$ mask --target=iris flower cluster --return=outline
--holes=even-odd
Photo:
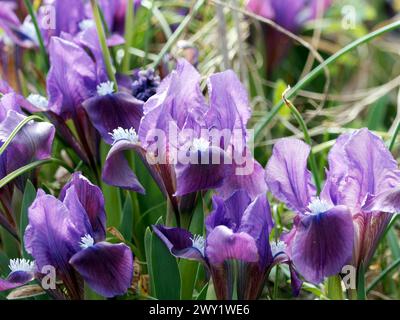
[[[34,94],[26,98],[16,92],[4,81],[0,83],[0,141],[3,146],[14,130],[29,114],[39,113],[48,118],[49,122],[30,121],[18,131],[0,157],[0,179],[34,161],[50,158],[55,133],[94,171],[94,177],[109,185],[142,194],[147,193],[126,155],[132,150],[140,159],[171,206],[176,218],[171,225],[156,224],[151,227],[155,236],[159,237],[175,258],[199,261],[212,280],[217,299],[256,299],[260,297],[274,267],[282,263],[288,267],[293,295],[298,295],[304,280],[318,285],[329,276],[340,274],[344,265],[351,265],[358,269],[369,265],[380,239],[394,214],[400,210],[400,173],[397,163],[381,139],[366,128],[340,135],[329,153],[324,187],[319,195],[307,166],[310,146],[300,140],[285,138],[277,141],[265,169],[251,155],[251,131],[247,128],[251,113],[246,89],[232,70],[212,74],[207,80],[207,98],[201,86],[201,75],[191,63],[183,59],[177,59],[175,68],[162,81],[154,70],[139,70],[115,83],[108,77],[96,29],[89,8],[81,1],[54,1],[58,23],[51,34],[42,30],[51,65],[46,80],[47,97]],[[0,224],[22,243],[30,259],[10,259],[10,274],[4,279],[0,279],[0,291],[10,290],[34,281],[41,284],[47,267],[54,268],[57,281],[53,288],[43,288],[55,299],[83,299],[86,286],[104,297],[123,295],[132,287],[134,259],[131,247],[126,244],[107,241],[106,211],[102,190],[80,172],[75,171],[56,197],[45,188],[37,191],[36,197],[28,210],[28,223],[23,235],[18,235],[17,220],[11,204],[14,192],[23,191],[28,177],[24,174],[0,189]],[[298,17],[294,7],[283,16],[281,11],[285,1],[262,2],[249,1],[249,9],[280,21],[295,33],[303,22],[317,15],[314,1],[310,15]],[[99,1],[109,28],[108,46],[121,44],[126,6],[126,1]],[[293,212],[292,229],[280,235],[275,227],[267,194],[271,195]],[[204,220],[204,234],[192,234],[188,229],[197,199],[211,193],[212,210]],[[36,41],[24,34],[11,6],[0,7],[0,25],[19,46],[22,39]],[[99,176],[101,139],[110,148]],[[74,9],[64,16],[66,5]],[[325,1],[321,9],[326,9],[330,1]]]

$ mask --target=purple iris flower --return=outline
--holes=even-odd
[[[0,31],[5,33],[1,36],[3,42],[9,43],[10,42],[24,48],[29,48],[33,46],[35,41],[35,36],[33,26],[28,18],[22,24],[20,21],[15,11],[17,8],[17,4],[13,1],[1,1],[0,10]]]
[[[43,269],[50,266],[55,268],[58,279],[62,281],[68,293],[66,298],[75,299],[82,299],[83,291],[82,279],[95,291],[106,298],[124,294],[130,287],[133,275],[133,257],[130,248],[124,244],[114,244],[106,242],[106,217],[104,209],[104,199],[100,189],[91,183],[79,173],[74,173],[69,183],[64,186],[58,199],[51,195],[45,194],[43,190],[39,190],[36,198],[28,212],[29,223],[25,231],[24,241],[27,252],[34,258],[34,263],[24,260],[10,263],[11,274],[4,280],[0,280],[0,290],[7,290],[32,280],[34,275],[39,280],[43,277]]]
[[[283,139],[275,144],[272,156],[266,168],[266,179],[269,189],[274,196],[286,204],[288,208],[296,212],[294,226],[288,237],[289,253],[298,271],[310,282],[319,283],[326,277],[340,273],[343,266],[350,263],[357,267],[362,263],[365,267],[370,261],[380,238],[392,216],[399,208],[399,196],[400,174],[397,164],[381,139],[366,129],[362,129],[351,133],[341,135],[329,154],[329,169],[324,187],[319,198],[311,181],[311,175],[307,168],[307,158],[311,148],[301,141],[294,139]]]
[[[246,125],[251,113],[245,89],[232,71],[228,71],[212,75],[208,81],[208,89],[211,103],[207,103],[200,89],[200,75],[190,63],[182,59],[178,61],[176,69],[158,85],[157,93],[149,98],[143,105],[143,114],[138,131],[135,123],[116,129],[110,137],[109,130],[99,130],[106,141],[112,138],[113,146],[108,155],[103,172],[103,179],[109,184],[137,191],[143,189],[123,155],[123,151],[130,149],[136,150],[144,159],[161,188],[173,202],[176,196],[181,197],[202,190],[217,188],[222,195],[228,196],[236,189],[240,187],[247,189],[252,198],[266,191],[263,169],[252,157],[246,144],[248,136]],[[236,169],[240,169],[245,165],[250,165],[248,174],[238,175]],[[234,155],[240,157],[241,163]],[[97,111],[93,107],[93,113]]]
[[[249,0],[247,6],[248,10],[256,14],[272,20],[281,26],[293,33],[299,33],[302,27],[305,23],[318,17],[319,10],[323,13],[328,9],[331,4],[332,0],[253,0]],[[291,40],[285,35],[268,26],[265,26],[264,31],[267,46],[268,70],[277,65],[288,49]]]
[[[54,138],[55,130],[51,124],[46,122],[39,122],[31,121],[24,126],[16,135],[0,157],[0,179],[6,176],[17,169],[37,160],[42,160],[51,157],[52,143]],[[32,106],[24,98],[11,90],[7,84],[3,82],[0,89],[4,94],[0,99],[0,146],[4,143],[18,124],[26,118],[20,107],[23,106],[30,110]],[[15,186],[21,190],[23,190],[26,177],[20,177],[0,189],[0,200],[3,209],[0,215],[0,224],[16,237],[15,222],[15,216],[12,212],[11,201]]]
[[[44,2],[42,7],[39,10],[38,19],[41,31],[46,45],[50,44],[50,40],[52,36],[60,37],[64,34],[68,34],[73,37],[77,36],[88,29],[95,27],[91,5],[89,1],[75,0],[70,1],[60,0],[49,0]],[[124,39],[120,36],[124,34],[125,17],[128,3],[128,0],[98,0],[100,10],[102,11],[107,28],[112,37],[118,37],[120,44]],[[135,0],[134,5],[130,10],[137,10],[142,0]]]
[[[153,227],[154,231],[166,245],[170,251],[175,257],[199,261],[203,263],[212,276],[217,299],[228,300],[232,299],[234,280],[234,261],[237,261],[237,289],[238,299],[257,299],[261,293],[265,280],[271,269],[277,263],[283,262],[290,263],[283,246],[274,244],[272,251],[269,241],[269,235],[273,226],[269,204],[265,195],[259,195],[253,201],[245,190],[238,190],[225,200],[218,196],[213,196],[213,211],[206,219],[206,239],[198,235],[194,235],[185,229],[167,227],[159,225]],[[291,283],[297,293],[302,283],[297,278]]]

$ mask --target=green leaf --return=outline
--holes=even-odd
[[[181,283],[179,270],[176,258],[172,256],[168,249],[158,236],[153,233],[152,232],[151,237],[150,262],[147,259],[149,274],[155,291],[152,291],[152,295],[156,298],[162,300],[180,300],[180,289]],[[148,244],[148,239],[145,239],[146,247]],[[146,231],[146,236],[148,236],[149,227]],[[161,219],[156,223],[162,223]],[[147,251],[146,249],[146,256],[148,256]]]
[[[207,294],[209,283],[206,283],[196,298],[196,300],[206,300],[207,296]]]
[[[31,204],[32,204],[36,197],[36,192],[35,188],[29,179],[26,184],[23,196],[21,209],[20,220],[20,230],[19,228],[21,245],[22,256],[25,258],[29,258],[29,256],[25,249],[23,241],[23,238],[26,227],[28,224],[28,209]]]
[[[199,262],[181,259],[179,263],[180,276],[181,280],[181,300],[188,300],[193,298],[193,292],[195,285],[199,266]],[[203,235],[204,221],[203,203],[202,198],[199,193],[198,199],[189,230],[194,234],[199,235]]]
[[[128,195],[125,200],[124,206],[122,212],[122,221],[119,230],[125,239],[129,241],[132,239],[133,225],[133,219],[134,221],[133,214],[132,198]]]
[[[102,189],[105,201],[105,208],[107,215],[107,225],[110,226],[119,227],[121,223],[122,215],[122,207],[120,191],[118,188],[108,185],[102,181],[101,185],[101,189]],[[100,146],[102,163],[104,164],[104,162],[110,148],[111,147],[107,145],[102,141]]]
[[[366,300],[365,280],[365,271],[364,264],[362,261],[361,263],[358,270],[357,279],[357,296],[358,300]]]

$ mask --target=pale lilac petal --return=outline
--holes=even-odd
[[[231,229],[221,225],[213,229],[207,236],[206,255],[211,265],[221,265],[225,260],[234,259],[246,262],[259,262],[259,257],[257,245],[255,239],[245,232],[234,233]]]
[[[245,189],[251,198],[253,199],[259,195],[267,193],[267,188],[265,176],[265,170],[250,154],[246,159],[246,160],[242,166],[236,164],[233,170],[233,174],[225,178],[223,184],[217,191],[222,197],[227,198],[236,190]]]
[[[311,199],[315,194],[315,188],[311,181],[311,174],[307,167],[307,159],[310,151],[310,147],[300,140],[289,138],[284,138],[277,142],[273,149],[273,153],[266,167],[266,181],[269,189],[274,196],[286,204],[289,208],[298,212],[305,212],[306,209]]]
[[[210,76],[208,84],[208,90],[210,98],[210,108],[206,115],[206,120],[208,128],[213,128],[235,130],[246,130],[246,125],[251,115],[251,111],[247,92],[236,75],[231,69],[223,72],[214,74]]]

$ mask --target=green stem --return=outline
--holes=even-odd
[[[341,279],[339,275],[334,275],[336,276],[332,276],[328,277],[327,282],[327,296],[332,300],[342,300],[344,299],[343,294],[341,283]]]
[[[278,299],[279,280],[280,272],[280,268],[278,264],[276,267],[276,269],[275,278],[273,292],[273,298],[274,300]]]
[[[103,26],[101,17],[99,9],[96,0],[91,0],[91,4],[93,12],[94,19],[96,26],[97,31],[102,52],[104,61],[109,79],[113,82],[116,89],[116,91],[118,91],[118,87],[117,82],[115,76],[114,69],[112,65],[112,61],[109,49],[108,48],[106,41],[105,31]]]
[[[66,165],[64,161],[58,159],[50,158],[48,159],[36,161],[24,166],[17,169],[12,172],[0,180],[0,189],[13,180],[19,176],[32,170],[41,165],[49,163],[55,163],[60,165],[66,168],[69,172],[73,173],[73,170]]]
[[[352,42],[340,50],[338,51],[316,67],[296,84],[287,94],[287,98],[291,98],[293,96],[301,89],[307,84],[317,77],[325,68],[336,61],[344,55],[350,51],[356,48],[362,44],[366,43],[379,36],[400,27],[400,21],[396,21],[376,30]],[[284,104],[283,98],[281,99],[261,121],[257,125],[255,129],[255,140],[259,139],[263,129],[268,125]]]
[[[394,132],[391,138],[389,143],[389,147],[388,147],[391,152],[395,144],[397,136],[400,130],[400,119],[397,124]]]
[[[311,147],[312,147],[312,141],[310,135],[309,135],[307,127],[300,113],[292,103],[291,101],[287,99],[286,94],[290,89],[290,87],[288,87],[288,89],[283,93],[282,98],[284,102],[289,108],[293,114],[296,120],[299,124],[303,132],[306,143]],[[315,182],[316,187],[317,189],[317,193],[319,194],[321,190],[321,181],[318,173],[318,169],[317,164],[314,153],[311,150],[309,157],[309,161],[311,169]]]
[[[188,26],[192,19],[197,13],[204,4],[206,0],[197,0],[193,7],[193,8],[189,14],[185,16],[185,17],[178,27],[161,50],[156,60],[152,63],[151,68],[155,69],[162,60],[164,56],[171,48],[181,35],[187,26]]]
[[[150,27],[151,23],[151,19],[154,5],[154,0],[149,0],[151,1],[150,6],[148,9],[147,17],[147,21],[146,21],[148,29],[145,33],[144,44],[144,51],[145,53],[143,65],[146,65],[148,60],[149,51],[150,33],[151,28]]]
[[[41,33],[39,27],[34,10],[30,1],[28,0],[24,0],[25,5],[27,8],[32,20],[38,40],[40,49],[45,65],[48,70],[49,66],[49,62],[47,53],[44,44],[43,38]]]
[[[122,64],[122,70],[124,73],[128,73],[130,69],[130,58],[131,56],[129,52],[129,48],[131,47],[131,43],[133,38],[134,28],[134,19],[133,0],[128,0],[127,8],[125,18],[125,46],[124,51],[125,53]]]

